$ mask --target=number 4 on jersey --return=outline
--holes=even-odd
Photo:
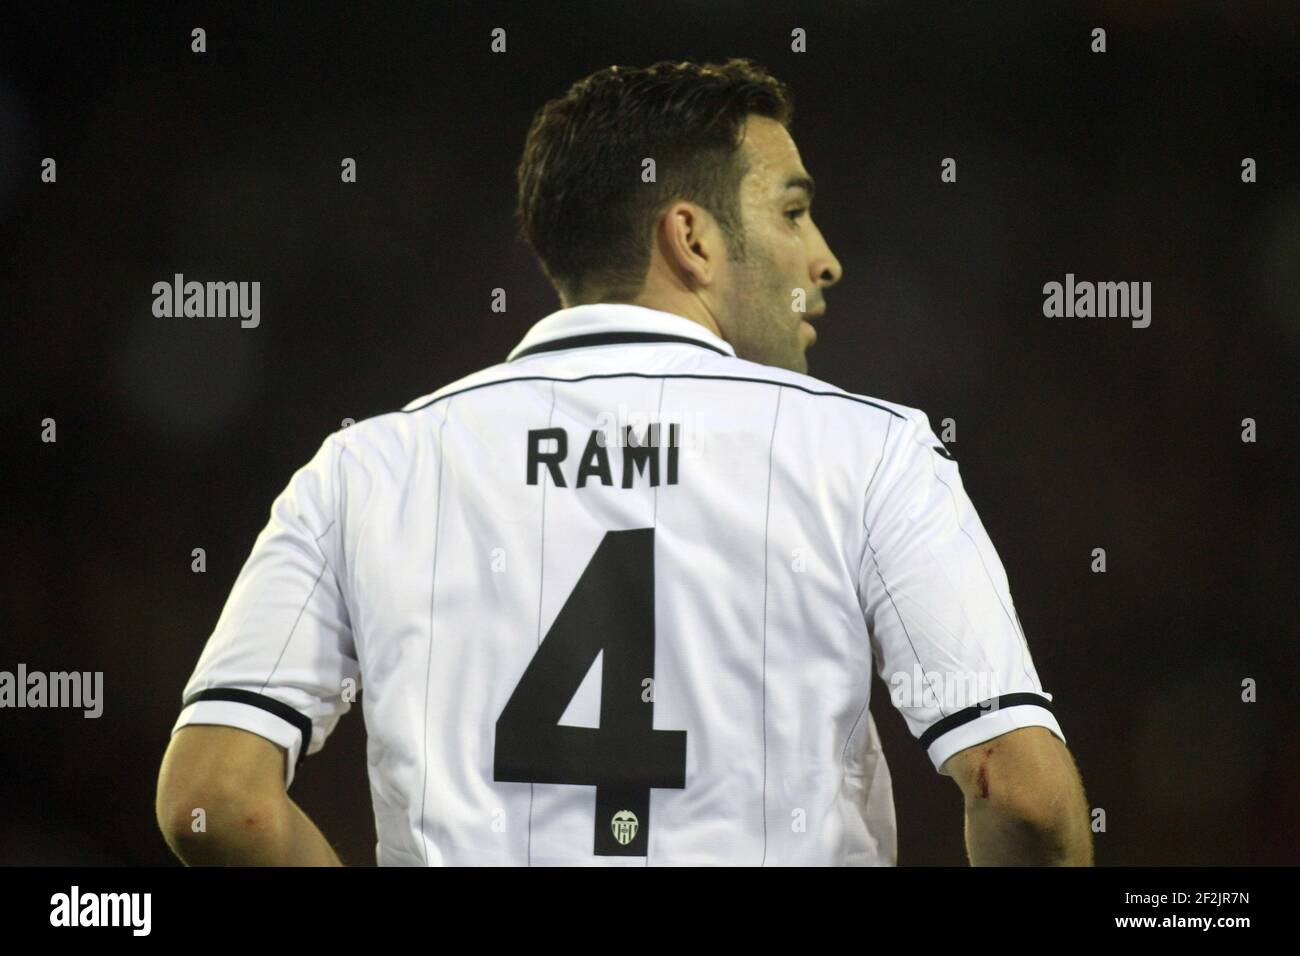
[[[650,788],[685,788],[686,731],[653,729],[653,700],[643,700],[644,680],[654,676],[654,528],[608,531],[510,697],[496,725],[494,780],[595,786],[594,854],[613,856],[646,856]],[[602,649],[600,728],[564,726],[558,722]]]

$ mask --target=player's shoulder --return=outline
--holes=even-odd
[[[761,364],[738,358],[727,358],[718,360],[714,367],[721,372],[738,378],[766,381],[789,387],[797,394],[809,396],[806,406],[810,413],[820,416],[839,415],[850,421],[875,430],[893,430],[907,423],[929,431],[929,418],[923,410],[876,396],[850,391],[808,374]]]
[[[411,400],[400,407],[348,423],[327,437],[326,442],[338,444],[341,456],[347,454],[386,457],[410,452],[415,441],[429,433],[428,416],[437,415],[448,407],[448,400],[457,395],[508,377],[510,369],[504,362],[478,370]]]
[[[410,401],[400,409],[400,414],[410,415],[426,411],[443,404],[460,394],[470,392],[487,385],[515,377],[517,369],[508,363],[502,362],[475,371]]]

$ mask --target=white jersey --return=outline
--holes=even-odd
[[[319,751],[360,687],[380,865],[834,865],[894,865],[896,833],[891,781],[868,705],[873,667],[938,771],[952,754],[1022,726],[1041,725],[1064,739],[1031,661],[1001,563],[962,486],[957,465],[919,410],[843,391],[807,375],[740,360],[726,341],[684,317],[623,303],[561,309],[535,324],[506,360],[405,406],[332,433],[276,501],[190,680],[177,724],[226,724],[260,734],[288,751],[287,787],[304,755]]]

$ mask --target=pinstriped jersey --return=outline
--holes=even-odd
[[[629,304],[591,304],[562,309],[537,322],[503,362],[329,436],[274,503],[185,690],[177,724],[230,724],[277,742],[287,753],[286,788],[304,756],[319,751],[341,716],[361,703],[380,865],[894,865],[897,834],[890,777],[869,707],[873,671],[940,774],[950,755],[1020,727],[1040,725],[1065,739],[1033,665],[1001,562],[962,485],[957,463],[918,409],[844,391],[812,377],[739,359],[728,342],[685,317]]]

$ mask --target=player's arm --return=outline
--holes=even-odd
[[[1079,772],[1066,745],[1044,726],[1023,727],[960,751],[947,760],[942,772],[951,775],[964,796],[966,846],[971,866],[1022,865],[1093,866],[1093,851],[1088,806]]]
[[[336,494],[341,478],[341,441],[336,434],[325,440],[312,460],[297,472],[272,505],[270,516],[241,570],[182,695],[182,705],[158,779],[155,816],[168,843],[185,863],[339,865],[337,857],[314,825],[287,795],[304,757],[320,750],[352,700],[349,690],[359,685],[360,672],[342,580],[335,571],[346,564]]]
[[[282,747],[263,737],[232,726],[186,725],[175,733],[164,756],[157,785],[156,820],[170,848],[186,865],[342,866],[340,859],[320,831],[285,791],[287,753]]]
[[[1016,613],[1004,567],[964,488],[958,466],[920,413],[889,422],[879,468],[866,494],[864,551],[858,590],[882,680],[891,688],[891,699],[940,774],[952,776],[965,796],[967,850],[972,865],[1091,865],[1092,851],[1088,809],[1080,780],[1055,712],[1055,704],[1040,682]]]

